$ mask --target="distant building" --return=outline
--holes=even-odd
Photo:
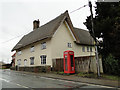
[[[11,66],[11,64],[5,64],[4,62],[0,62],[0,69],[4,69],[12,67]]]
[[[5,64],[5,63],[1,61],[0,64],[0,69],[3,67],[1,66]]]

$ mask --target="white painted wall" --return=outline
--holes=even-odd
[[[59,58],[63,58],[63,52],[66,50],[73,50],[75,55],[75,57],[86,56],[95,55],[95,50],[94,45],[92,48],[93,52],[87,52],[87,46],[85,46],[85,52],[82,52],[82,45],[77,45],[74,41],[73,43],[74,39],[69,30],[67,27],[67,25],[65,23],[65,22],[61,24],[53,36],[51,42],[52,46],[51,44],[52,48],[51,46],[52,50],[52,57],[51,55],[52,59]],[[67,43],[72,43],[72,48],[69,48],[67,45]]]
[[[46,65],[51,65],[51,47],[50,49],[51,45],[50,42],[51,44],[51,40],[45,39],[47,40],[43,40],[34,44],[32,44],[28,46],[24,47],[26,48],[21,49],[21,53],[22,51],[21,55],[16,54],[16,60],[15,65],[17,65],[17,60],[20,59],[21,59],[21,65],[19,66],[24,66],[24,59],[28,59],[27,60],[26,66],[41,66],[39,65],[43,66],[42,65],[44,66],[44,64],[41,65],[41,60],[40,56],[43,55],[47,55],[46,60],[47,58],[46,63]],[[46,42],[46,49],[41,50],[41,44],[42,42]],[[30,57],[34,57],[34,65],[30,65]],[[30,50],[31,46],[34,46],[34,52],[31,52]]]

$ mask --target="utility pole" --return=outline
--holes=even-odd
[[[98,54],[97,43],[97,39],[95,38],[94,27],[93,18],[92,5],[91,1],[89,1],[89,5],[91,14],[91,19],[92,29],[91,33],[90,33],[93,38],[94,38],[95,42],[95,53],[97,66],[97,72],[99,78],[100,76],[100,70],[99,59]]]

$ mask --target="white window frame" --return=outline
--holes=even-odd
[[[82,46],[82,52],[85,52],[85,46]]]
[[[24,59],[24,66],[28,65],[27,64],[27,59]]]
[[[34,46],[31,46],[30,51],[33,52],[34,52]]]
[[[44,49],[46,49],[46,42],[42,42],[44,43],[41,43],[41,47],[42,51]]]
[[[21,59],[18,59],[17,61],[17,65],[20,66],[21,64]]]
[[[67,43],[67,46],[70,48],[72,48],[72,43]]]
[[[34,57],[30,57],[30,65],[34,65]]]
[[[41,60],[41,64],[46,64],[46,57],[48,56],[44,55],[42,55],[40,56]]]
[[[18,55],[21,55],[22,53],[20,49],[18,52]]]

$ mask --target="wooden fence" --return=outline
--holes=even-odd
[[[92,72],[97,73],[97,70],[95,57],[91,56],[87,56],[85,57],[75,57],[75,71],[78,72]],[[56,71],[64,71],[63,58],[58,58],[60,59],[53,59],[53,70]]]
[[[63,58],[58,58],[60,59],[53,59],[53,71],[63,71],[64,69],[63,62]]]

